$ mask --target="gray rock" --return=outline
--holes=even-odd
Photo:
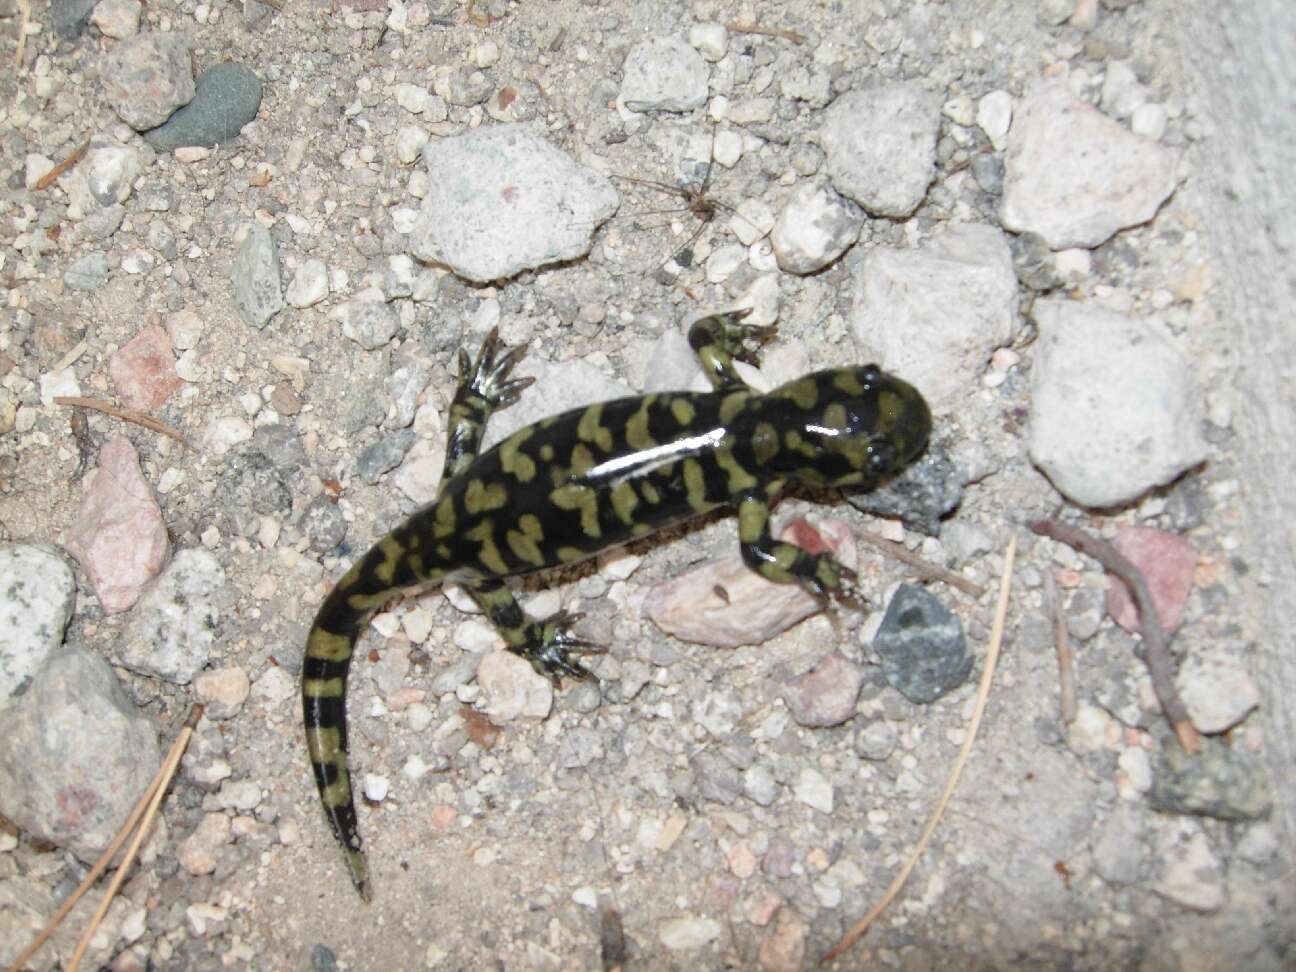
[[[858,509],[878,516],[902,519],[908,525],[930,536],[939,536],[942,517],[956,508],[963,498],[963,475],[950,458],[944,444],[938,441],[930,444],[922,457],[889,482],[866,493],[851,493],[847,495],[848,502]]]
[[[101,74],[106,100],[113,111],[135,130],[142,131],[161,125],[178,108],[191,100],[195,93],[189,44],[180,33],[159,32],[144,34],[115,44],[104,58]]]
[[[7,706],[19,691],[23,691],[30,679],[49,655],[60,645],[75,604],[76,582],[70,565],[54,548],[25,545],[0,545],[0,710]]]
[[[71,289],[91,292],[98,289],[106,280],[109,270],[106,255],[101,251],[94,251],[73,262],[63,274],[63,283]]]
[[[710,801],[727,805],[733,804],[742,791],[742,781],[740,772],[731,762],[714,750],[704,749],[696,754],[690,761],[696,787],[702,798]]]
[[[168,151],[187,146],[213,146],[233,140],[244,126],[256,117],[262,98],[262,83],[251,70],[237,63],[222,62],[206,68],[197,78],[196,91],[188,102],[161,125],[143,133],[144,138],[158,150]]]
[[[1132,885],[1138,881],[1148,850],[1142,839],[1140,816],[1133,807],[1121,802],[1105,822],[1099,835],[1093,844],[1092,851],[1095,868],[1100,876],[1110,884],[1125,886]]]
[[[1053,253],[1045,239],[1038,234],[1026,232],[1013,237],[1010,244],[1014,269],[1020,282],[1032,291],[1044,292],[1058,288],[1064,283],[1064,278],[1057,268]]]
[[[1005,234],[992,227],[965,223],[954,226],[917,249],[876,247],[861,260],[856,276],[851,318],[856,340],[864,360],[872,360],[916,385],[933,406],[947,405],[967,394],[978,381],[992,352],[1011,341],[1017,308],[1017,282]]]
[[[608,178],[582,165],[520,124],[503,124],[476,129],[459,136],[432,141],[423,153],[431,181],[411,237],[411,253],[420,260],[441,263],[467,279],[480,283],[506,279],[526,269],[583,256],[589,250],[593,231],[616,211],[619,199]]]
[[[1164,812],[1205,816],[1223,820],[1256,820],[1267,816],[1272,811],[1273,799],[1263,769],[1251,755],[1216,738],[1202,737],[1200,753],[1190,758],[1175,742],[1166,742],[1156,767],[1149,801],[1153,807]]]
[[[396,334],[400,325],[399,317],[393,307],[387,303],[380,289],[372,286],[336,309],[332,315],[340,321],[343,333],[366,350],[376,350],[385,346]]]
[[[778,784],[771,770],[764,763],[758,763],[743,771],[742,776],[743,794],[759,806],[771,806],[778,797]]]
[[[427,387],[431,377],[430,369],[427,361],[411,355],[400,355],[393,363],[393,369],[387,383],[391,404],[387,420],[388,426],[396,428],[405,428],[413,423],[417,410],[419,397]]]
[[[235,305],[244,322],[257,329],[263,328],[284,306],[277,249],[269,231],[257,221],[249,224],[247,235],[237,250],[231,271]]]
[[[883,673],[889,683],[914,703],[931,702],[962,684],[971,672],[972,659],[966,647],[958,618],[926,589],[903,583],[891,599],[873,644],[881,657]]]
[[[855,738],[855,751],[860,757],[873,761],[885,761],[894,751],[898,742],[898,731],[887,721],[876,721],[871,723],[858,733]]]
[[[413,429],[403,428],[385,436],[362,451],[357,459],[357,474],[366,482],[375,484],[384,473],[399,466],[417,437]]]
[[[1041,331],[1031,372],[1032,402],[1027,442],[1032,460],[1065,496],[1084,507],[1110,507],[1130,502],[1155,486],[1165,484],[1206,458],[1207,452],[1201,433],[1201,399],[1191,380],[1188,365],[1163,328],[1074,300],[1048,299],[1035,302],[1032,313]]]
[[[54,27],[59,34],[66,38],[76,38],[88,23],[97,0],[51,0],[50,11]]]
[[[819,138],[827,156],[827,169],[835,188],[874,215],[906,217],[918,207],[935,175],[936,145],[940,122],[941,98],[916,83],[906,83],[850,92],[836,99],[826,111]]]
[[[704,104],[708,94],[708,69],[703,57],[683,40],[673,37],[655,37],[641,42],[630,50],[624,64],[620,100],[629,110],[638,112],[655,110],[679,112],[687,112]]]
[[[1005,162],[1005,183],[1000,215],[1003,226],[1014,231],[1030,231],[1042,235],[1055,250],[1071,247],[1096,247],[1121,229],[1148,222],[1176,187],[1177,154],[1150,140],[1134,135],[1073,95],[1061,83],[1044,84],[1019,106],[1012,126]]]
[[[248,514],[267,515],[287,512],[293,503],[291,489],[282,472],[268,456],[256,451],[248,451],[229,457],[220,478],[222,494],[229,508],[242,520]]]
[[[328,495],[320,494],[307,505],[298,522],[298,528],[306,535],[310,549],[315,552],[323,554],[333,550],[343,541],[347,532],[347,525],[344,515],[335,502]]]
[[[52,653],[33,678],[28,691],[0,714],[0,813],[29,833],[67,849],[86,862],[93,861],[105,848],[161,764],[154,726],[132,705],[106,661],[82,649],[64,646]]]
[[[207,664],[223,616],[227,595],[225,574],[215,557],[204,549],[187,549],[180,552],[135,607],[123,636],[119,661],[125,668],[181,685],[188,684]]]
[[[779,267],[786,272],[801,274],[812,273],[830,264],[856,242],[864,221],[863,213],[855,204],[843,198],[828,186],[806,182],[798,187],[788,199],[772,230],[771,241]]]

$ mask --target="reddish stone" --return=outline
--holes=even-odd
[[[135,337],[112,356],[109,363],[109,372],[118,395],[124,405],[133,408],[148,411],[158,408],[175,392],[184,386],[184,381],[175,373],[175,359],[171,341],[165,330],[155,325],[142,329]]]
[[[1149,527],[1130,527],[1119,532],[1112,545],[1136,566],[1143,575],[1163,629],[1168,635],[1181,624],[1187,599],[1193,587],[1197,555],[1190,543],[1178,536]],[[1113,577],[1107,595],[1107,610],[1118,624],[1132,632],[1141,631],[1137,609],[1129,590],[1123,581]]]
[[[168,550],[167,530],[149,484],[143,477],[136,452],[128,439],[119,435],[106,440],[100,451],[98,468],[70,529],[66,547],[81,564],[106,614],[119,613],[130,608],[165,562]]]

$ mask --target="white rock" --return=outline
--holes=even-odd
[[[536,672],[527,661],[509,651],[492,651],[483,657],[477,671],[477,680],[484,697],[486,713],[494,724],[501,725],[521,719],[542,720],[548,716],[553,704],[553,687],[549,680]]]
[[[396,140],[396,153],[399,160],[402,164],[411,165],[419,158],[429,138],[428,133],[418,126],[403,126],[398,133]]]
[[[1161,864],[1161,878],[1152,884],[1153,891],[1191,910],[1210,913],[1221,908],[1225,901],[1225,884],[1222,864],[1214,852],[1199,823],[1180,818],[1158,821],[1158,840],[1156,858]]]
[[[1005,163],[1004,193],[1000,214],[1003,225],[1012,231],[1040,233],[1053,249],[1097,246],[1121,229],[1149,221],[1176,187],[1176,154],[1156,143],[1132,134],[1068,92],[1065,86],[1054,83],[1041,86],[1017,108],[1009,137]]]
[[[822,813],[829,814],[833,813],[834,799],[833,787],[819,771],[811,767],[802,767],[794,788],[794,794],[799,801]]]
[[[776,218],[770,206],[760,199],[746,199],[737,206],[729,221],[729,227],[743,244],[749,247],[767,235],[775,226]]]
[[[484,283],[513,276],[523,270],[578,257],[588,252],[594,230],[615,212],[620,199],[606,176],[584,166],[522,125],[502,124],[473,129],[463,135],[435,140],[423,148],[425,168],[431,176],[411,238],[411,253],[420,260],[443,264],[467,279]]]
[[[704,22],[691,25],[689,32],[689,43],[694,48],[708,61],[714,63],[723,59],[727,50],[728,30],[723,24],[715,22]]]
[[[739,133],[730,129],[725,129],[716,133],[713,146],[712,157],[715,163],[725,168],[732,168],[741,159],[743,147],[743,139]]]
[[[837,194],[829,185],[803,182],[789,197],[773,228],[771,240],[779,267],[784,271],[797,274],[812,273],[830,264],[856,242],[864,221],[863,213],[855,204]]]
[[[1165,132],[1167,124],[1167,115],[1165,110],[1161,105],[1153,103],[1146,103],[1135,109],[1130,118],[1131,131],[1136,135],[1158,141]]]
[[[702,56],[685,42],[675,37],[653,37],[636,44],[627,55],[623,69],[623,78],[619,101],[632,112],[656,110],[686,112],[705,104],[708,92],[708,69]]]
[[[203,442],[206,448],[218,456],[223,455],[235,446],[251,439],[254,430],[248,422],[239,416],[221,416],[210,421],[203,435]]]
[[[987,225],[956,225],[918,249],[874,248],[862,259],[857,270],[851,320],[862,360],[872,360],[916,385],[933,406],[946,405],[970,393],[994,350],[1011,340],[1016,314],[1017,282],[1008,243],[1001,232]]]
[[[142,11],[142,6],[139,0],[101,0],[95,6],[91,16],[91,21],[105,36],[116,39],[132,36],[138,32]]]
[[[827,170],[835,188],[872,214],[897,217],[908,216],[920,205],[935,174],[935,150],[940,121],[941,99],[914,82],[850,92],[836,99],[826,111],[819,138],[827,156]]]
[[[1227,649],[1216,646],[1192,651],[1180,666],[1176,679],[1180,694],[1194,726],[1203,733],[1212,735],[1224,732],[1241,722],[1261,701],[1259,688],[1241,659]]]
[[[53,547],[15,545],[0,546],[0,710],[10,702],[14,692],[25,685],[50,653],[61,643],[75,603],[76,581],[70,565]]]
[[[1032,312],[1041,333],[1031,374],[1032,399],[1028,443],[1031,459],[1066,497],[1083,506],[1102,508],[1128,503],[1148,490],[1169,481],[1206,458],[1207,450],[1200,431],[1202,406],[1185,361],[1162,328],[1105,309],[1063,299],[1037,300]]]
[[[334,310],[331,315],[340,322],[342,333],[366,350],[375,350],[384,346],[394,337],[400,325],[398,314],[386,300],[381,288],[369,287],[354,298]]]
[[[658,926],[658,937],[663,947],[669,951],[689,951],[698,949],[716,940],[723,934],[724,926],[719,922],[710,918],[681,917],[662,920]]]
[[[1148,100],[1149,94],[1148,89],[1138,81],[1135,72],[1126,62],[1112,61],[1107,64],[1100,99],[1100,105],[1104,112],[1116,118],[1127,118],[1140,106]]]
[[[715,249],[707,260],[705,267],[706,280],[712,283],[720,283],[729,278],[745,260],[746,252],[743,246],[736,244],[729,244]]]
[[[428,91],[421,86],[409,83],[401,83],[394,86],[393,95],[397,104],[407,111],[413,114],[421,114],[427,107],[430,95]]]
[[[390,781],[385,777],[374,774],[365,774],[363,781],[363,791],[366,798],[374,802],[380,802],[387,797],[390,787]]]
[[[996,151],[1001,151],[1004,147],[1012,120],[1013,102],[1011,95],[1002,90],[995,90],[982,97],[977,104],[976,121],[988,138]]]

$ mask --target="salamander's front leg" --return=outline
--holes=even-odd
[[[770,509],[765,495],[747,495],[738,503],[740,546],[745,564],[768,580],[778,583],[796,583],[826,605],[829,599],[859,608],[865,602],[854,585],[855,572],[826,554],[812,553],[792,543],[774,539],[770,529]]]
[[[524,347],[505,350],[499,339],[497,329],[492,329],[482,344],[475,361],[471,361],[466,351],[460,349],[458,356],[459,376],[457,390],[449,410],[446,458],[442,481],[444,483],[468,466],[476,457],[486,423],[494,409],[506,407],[516,401],[522,391],[534,382],[532,376],[508,380],[509,373],[526,351]]]
[[[570,656],[580,654],[602,654],[604,649],[570,635],[566,629],[581,617],[562,610],[542,622],[525,616],[508,586],[498,579],[484,579],[462,585],[505,641],[509,650],[529,661],[537,672],[550,678],[557,684],[563,675],[578,679],[594,676]]]
[[[691,347],[698,356],[709,381],[717,391],[727,392],[750,389],[732,364],[735,359],[753,365],[758,364],[758,348],[773,338],[778,330],[776,326],[745,326],[740,322],[751,313],[750,308],[701,318],[691,325],[688,336]],[[756,347],[747,348],[750,341]]]

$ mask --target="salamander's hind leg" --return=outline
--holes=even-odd
[[[764,495],[748,495],[738,503],[740,546],[745,564],[766,579],[779,583],[796,583],[827,606],[830,600],[858,610],[863,608],[865,601],[855,585],[855,572],[827,554],[813,553],[792,543],[774,539],[770,529],[770,509]]]
[[[522,391],[535,381],[532,377],[509,379],[508,374],[526,352],[524,346],[505,350],[499,339],[497,329],[492,329],[484,341],[475,360],[470,360],[466,351],[460,349],[458,357],[459,374],[457,390],[449,410],[446,459],[442,482],[447,481],[470,464],[476,457],[486,423],[495,409],[506,407],[516,401]]]
[[[751,313],[750,308],[701,318],[691,325],[688,336],[691,347],[698,356],[709,381],[717,391],[735,391],[749,389],[733,365],[734,360],[754,365],[758,364],[758,349],[773,338],[778,331],[775,325],[764,326],[742,325],[741,321]]]
[[[462,585],[505,641],[509,650],[530,662],[536,671],[558,683],[563,675],[578,679],[591,678],[592,674],[571,656],[582,654],[602,654],[604,649],[569,634],[568,630],[581,616],[561,610],[543,622],[527,617],[504,582],[497,579],[484,579]]]

